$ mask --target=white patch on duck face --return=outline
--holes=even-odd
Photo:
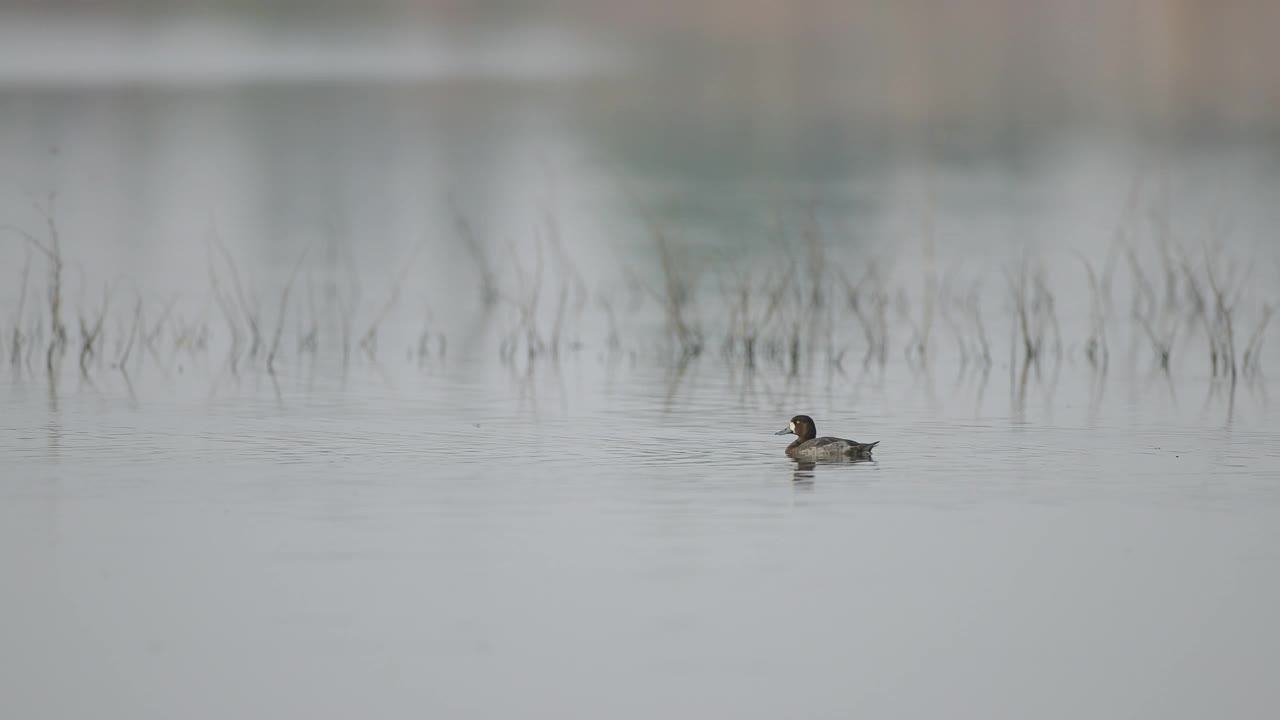
[[[796,433],[796,426],[794,421],[789,422],[789,428],[792,433]]]

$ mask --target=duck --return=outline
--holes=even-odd
[[[775,435],[795,434],[798,438],[786,448],[786,454],[793,458],[805,460],[824,459],[869,458],[873,450],[880,442],[862,443],[851,440],[833,437],[817,437],[816,426],[812,418],[804,414],[792,417],[787,427],[775,433]]]

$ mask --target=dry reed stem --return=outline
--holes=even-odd
[[[478,239],[470,222],[464,215],[454,197],[450,195],[449,202],[450,211],[464,246],[479,272],[481,283],[481,299],[484,307],[492,307],[500,298],[496,276],[489,258],[484,246]]]
[[[303,250],[295,264],[281,293],[280,307],[275,330],[270,348],[268,352],[266,365],[268,373],[274,375],[274,360],[278,353],[283,334],[284,325],[291,291],[293,285],[310,249],[308,244]]]
[[[28,292],[29,278],[33,255],[29,246],[24,248],[24,263],[21,278],[18,304],[12,336],[11,359],[11,364],[17,365],[20,360],[21,348],[24,341],[24,336],[21,329]]]
[[[135,306],[134,319],[125,345],[121,355],[116,364],[119,369],[123,372],[127,372],[126,367],[134,344],[140,328],[143,324],[143,308],[141,296],[135,292]]]
[[[257,355],[262,344],[260,324],[255,310],[257,303],[250,304],[251,295],[247,294],[239,272],[237,263],[221,238],[215,223],[211,228],[213,246],[218,250],[222,257],[230,275],[235,299],[250,331],[250,342],[249,357],[253,360]]]
[[[392,284],[386,300],[372,320],[359,342],[359,347],[364,350],[371,360],[376,358],[378,329],[398,303],[405,282],[418,257],[426,246],[426,239],[424,238],[417,243],[408,260],[401,267]]]

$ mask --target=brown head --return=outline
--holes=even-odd
[[[778,435],[793,434],[798,436],[797,442],[803,442],[816,437],[816,426],[813,420],[807,415],[796,415],[790,421],[788,427],[775,433]]]

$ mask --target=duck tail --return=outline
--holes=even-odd
[[[866,453],[872,451],[881,441],[876,441],[866,444],[865,449]]]

